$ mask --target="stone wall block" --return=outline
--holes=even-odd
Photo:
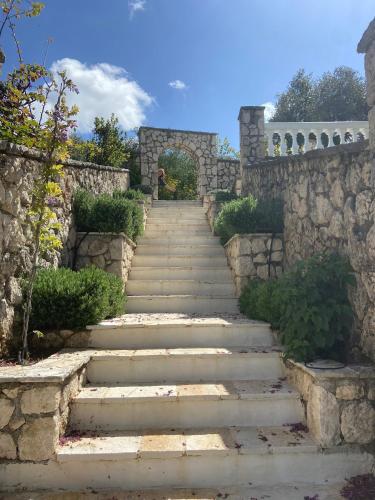
[[[375,147],[375,106],[370,109],[370,110],[368,114],[369,124],[369,142],[372,149],[374,149]]]
[[[343,205],[344,205],[345,195],[342,185],[341,181],[337,179],[333,183],[330,192],[329,197],[333,206],[337,209],[342,209]]]
[[[18,442],[19,456],[20,460],[35,461],[37,462],[53,458],[59,435],[59,420],[55,417],[44,417],[42,418],[38,418],[26,424],[22,427]]]
[[[307,425],[314,436],[323,447],[331,447],[339,444],[341,440],[340,435],[339,405],[334,395],[329,392],[322,387],[314,385],[311,389],[310,394],[310,398],[307,404]]]
[[[54,412],[58,407],[60,399],[60,388],[56,386],[49,386],[45,387],[37,387],[24,391],[21,398],[21,410],[23,414],[40,414]]]
[[[355,400],[360,399],[365,396],[364,395],[364,387],[360,384],[347,383],[343,385],[339,385],[336,389],[336,396],[338,399],[345,400]]]
[[[365,401],[360,403],[356,402],[347,404],[342,411],[341,420],[341,431],[346,442],[350,443],[367,444],[375,439],[375,411],[369,402]]]
[[[266,245],[264,239],[265,238],[258,237],[256,236],[251,238],[251,244],[252,252],[255,254],[263,253],[266,252]]]
[[[126,241],[120,236],[117,237],[112,239],[109,246],[110,255],[112,260],[123,260],[124,246],[127,245]]]
[[[4,428],[9,422],[15,408],[15,406],[14,402],[9,399],[4,398],[0,398],[0,429]]]
[[[268,280],[269,278],[269,266],[267,265],[261,265],[256,268],[257,276],[259,279],[264,280]]]
[[[11,435],[7,433],[1,432],[0,433],[0,459],[2,459],[13,460],[17,458],[17,452],[15,443]]]

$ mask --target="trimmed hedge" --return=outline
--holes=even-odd
[[[215,194],[215,201],[219,202],[223,202],[232,201],[230,200],[238,199],[238,195],[236,193],[225,191],[217,191]]]
[[[114,191],[113,196],[115,198],[122,198],[132,200],[138,200],[143,201],[147,198],[146,197],[144,193],[138,189],[135,189],[131,188],[126,191],[116,190]]]
[[[298,262],[292,269],[277,280],[263,281],[251,281],[242,293],[240,299],[240,309],[248,318],[263,320],[271,323],[272,327],[280,330],[281,341],[286,348],[285,356],[300,361],[309,361],[318,357],[345,360],[346,352],[346,344],[349,338],[353,321],[353,312],[348,297],[348,286],[355,286],[355,279],[348,260],[336,254],[330,254],[320,253],[304,261]]]
[[[143,210],[135,200],[127,199],[121,196],[111,196],[106,194],[95,197],[90,193],[83,191],[78,191],[75,196],[73,208],[77,231],[86,232],[101,232],[124,233],[134,241],[143,233]]]
[[[131,186],[131,189],[141,191],[143,194],[148,195],[152,195],[153,193],[153,189],[152,187],[148,185],[137,184]]]
[[[33,290],[31,324],[33,329],[42,330],[83,328],[91,324],[95,324],[107,318],[116,316],[124,313],[125,295],[122,281],[117,277],[95,267],[88,267],[76,272],[66,268],[54,269],[43,269],[38,271]]]
[[[254,196],[250,195],[247,197],[236,199],[224,204],[215,221],[215,231],[221,238],[221,242],[226,243],[234,234],[259,233],[278,233],[283,231],[283,214],[282,201],[277,199],[265,200],[258,201]]]

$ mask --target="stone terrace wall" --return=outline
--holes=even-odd
[[[225,245],[225,249],[228,262],[232,272],[236,290],[236,295],[239,296],[244,288],[251,279],[256,279],[267,280],[281,275],[283,270],[282,264],[283,258],[283,245],[282,234],[273,235],[268,233],[260,234],[235,234]]]
[[[240,178],[241,173],[240,170],[240,161],[232,159],[222,159],[218,159],[217,172],[217,190],[231,190],[235,185],[237,179]]]
[[[372,157],[367,141],[363,143],[355,143],[309,152],[302,156],[295,156],[257,163],[244,169],[243,189],[245,194],[251,193],[260,198],[283,196],[284,202],[284,247],[286,268],[297,260],[306,258],[319,251],[332,250],[348,256],[357,278],[357,289],[352,295],[351,299],[356,315],[354,343],[358,343],[371,358],[375,360],[375,189],[371,178],[372,164]]]
[[[0,354],[5,351],[10,340],[14,318],[14,310],[21,300],[21,293],[19,285],[19,279],[30,266],[31,236],[30,230],[26,220],[26,213],[31,200],[33,185],[33,179],[37,176],[40,165],[40,154],[36,151],[31,151],[26,148],[5,143],[0,143],[0,319]],[[104,193],[112,193],[114,189],[127,189],[129,185],[129,174],[128,170],[122,170],[85,163],[70,161],[66,163],[65,174],[61,182],[63,190],[63,200],[56,208],[59,219],[63,226],[61,237],[65,247],[61,259],[65,264],[69,263],[70,251],[75,239],[71,210],[73,194],[77,188],[83,188],[95,194]],[[54,260],[53,265],[58,265],[58,259]]]

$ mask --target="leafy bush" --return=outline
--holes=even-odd
[[[138,190],[147,195],[151,195],[153,194],[153,190],[152,186],[139,184],[135,184],[137,185],[132,185],[132,189],[134,190]]]
[[[275,233],[283,231],[283,221],[282,200],[262,200],[258,202],[251,194],[248,197],[236,199],[224,204],[215,221],[215,232],[220,236],[223,243],[227,242],[234,234],[241,234],[263,232],[270,232]]]
[[[116,316],[123,313],[125,300],[122,281],[116,276],[94,267],[87,267],[78,272],[63,268],[57,269],[42,269],[37,274],[33,292],[31,322],[32,328],[40,330],[46,329],[73,328],[82,328],[90,324],[94,324],[106,318]]]
[[[223,202],[232,201],[230,200],[238,199],[238,195],[234,193],[226,191],[217,191],[215,194],[215,200],[218,202]]]
[[[139,200],[143,201],[146,198],[144,194],[141,190],[131,188],[126,191],[116,190],[114,191],[113,196],[115,198],[121,198],[133,200]]]
[[[78,231],[89,232],[91,229],[92,224],[91,219],[93,207],[95,199],[90,192],[82,190],[77,190],[74,196],[73,211],[75,219],[75,223]]]
[[[318,254],[306,260],[298,262],[290,271],[285,273],[279,280],[260,282],[250,282],[242,294],[240,300],[240,310],[249,317],[270,322],[273,328],[280,328],[282,343],[286,346],[285,356],[300,361],[308,361],[318,357],[326,357],[343,360],[345,356],[345,344],[350,334],[353,318],[353,314],[348,297],[348,285],[355,286],[355,280],[350,265],[346,259],[335,254]]]
[[[78,231],[89,232],[101,232],[124,233],[130,238],[135,241],[139,235],[143,233],[143,211],[136,201],[119,196],[112,197],[106,194],[96,197],[94,197],[91,193],[79,191],[75,196],[74,207],[75,222]]]

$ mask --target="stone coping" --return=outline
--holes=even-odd
[[[238,238],[245,237],[263,237],[272,238],[272,236],[276,238],[283,238],[283,233],[272,233],[266,232],[268,233],[237,233],[234,235],[225,243],[224,248],[225,248],[234,240]]]
[[[198,131],[185,130],[177,129],[164,128],[152,127],[146,127],[144,126],[139,128],[139,133],[143,130],[150,130],[161,131],[169,133],[173,133],[192,134],[207,135],[216,136],[219,134],[218,133]]]
[[[328,370],[309,368],[305,364],[288,359],[285,363],[287,367],[292,369],[295,368],[299,369],[306,373],[318,381],[338,379],[375,379],[375,365],[362,365],[358,364],[348,365],[340,369],[332,369]]]
[[[45,156],[41,151],[24,146],[11,143],[7,141],[0,141],[0,153],[5,153],[10,155],[21,156],[27,158],[38,160],[43,160]],[[103,171],[107,171],[121,173],[129,173],[129,169],[117,168],[109,166],[99,165],[94,163],[79,161],[70,159],[63,162],[64,165],[82,169],[86,168]]]
[[[0,367],[0,385],[4,383],[61,383],[68,379],[75,373],[89,362],[92,356],[96,351],[87,349],[81,350],[73,349],[65,349],[33,365],[25,366],[16,365],[18,366]]]
[[[134,250],[137,246],[136,243],[132,240],[124,233],[104,232],[84,232],[80,231],[82,232],[77,232],[76,234],[81,236],[88,235],[86,236],[93,235],[98,237],[102,236],[119,237],[122,237]]]
[[[240,163],[240,159],[229,158],[217,156],[218,161],[222,161],[235,163],[239,164]],[[225,189],[221,190],[218,189],[218,191],[225,191]],[[230,190],[228,189],[227,189],[228,191]]]
[[[275,157],[268,157],[272,159],[260,161],[250,164],[245,164],[243,167],[249,169],[268,166],[271,167],[282,164],[286,164],[290,161],[309,159],[313,159],[332,156],[334,155],[343,154],[360,153],[369,147],[369,143],[368,139],[363,141],[346,144],[341,144],[337,146],[328,147],[323,149],[319,149],[308,151],[303,154],[299,154]]]

